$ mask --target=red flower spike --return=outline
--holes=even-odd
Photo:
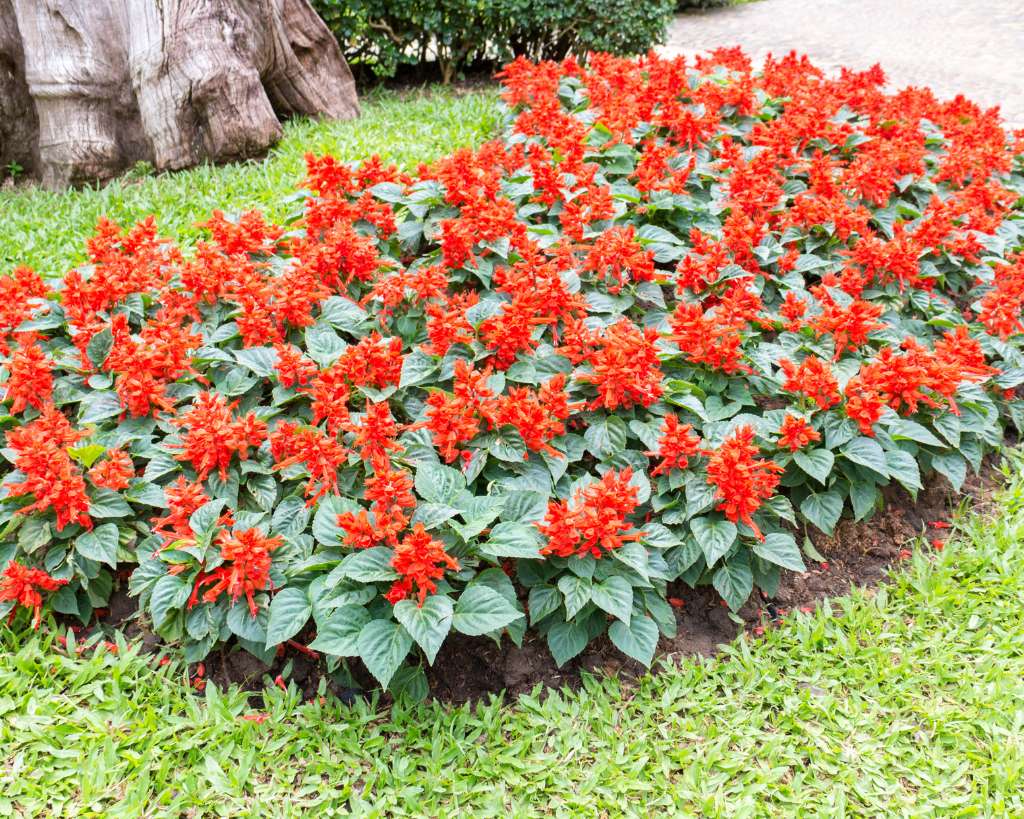
[[[32,628],[38,630],[42,614],[41,610],[43,599],[41,592],[51,592],[67,584],[68,580],[54,578],[41,569],[27,567],[11,559],[0,577],[0,601],[8,601],[33,611]],[[16,610],[12,610],[9,620],[13,618]]]
[[[425,530],[422,524],[416,524],[412,532],[396,545],[391,564],[402,578],[394,583],[386,598],[393,604],[405,598],[415,590],[418,600],[418,606],[422,607],[427,595],[435,592],[437,588],[436,580],[442,578],[446,569],[458,571],[460,566],[457,560],[447,554],[443,543],[432,538]]]
[[[550,501],[544,522],[536,524],[548,542],[541,550],[541,554],[553,554],[560,557],[589,554],[596,558],[621,547],[625,542],[639,540],[642,533],[628,533],[634,526],[626,519],[637,507],[638,488],[631,483],[633,471],[628,467],[620,472],[610,471],[601,479],[583,488],[569,501]]]
[[[654,477],[660,474],[667,474],[674,469],[684,470],[688,465],[690,457],[699,454],[701,441],[693,432],[691,424],[680,424],[678,418],[675,414],[668,414],[664,419],[661,428],[661,437],[657,451],[644,453],[650,457],[658,457],[662,460],[650,471],[650,476]]]
[[[779,481],[783,468],[771,461],[757,458],[758,447],[753,444],[754,432],[751,426],[740,426],[718,449],[708,452],[708,482],[717,488],[716,496],[721,502],[717,507],[732,522],[742,522],[751,528],[759,540],[765,539],[751,516],[759,508],[762,502],[772,496]]]

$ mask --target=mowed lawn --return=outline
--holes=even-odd
[[[55,193],[28,186],[0,191],[0,274],[21,263],[30,266],[43,275],[58,276],[86,260],[84,241],[102,214],[124,225],[154,214],[161,234],[188,245],[202,233],[195,224],[206,219],[215,208],[236,213],[258,207],[272,220],[285,220],[297,210],[296,193],[304,174],[304,154],[331,154],[347,161],[364,159],[376,153],[406,170],[414,170],[419,162],[428,162],[461,147],[477,144],[497,134],[503,122],[496,89],[467,92],[437,88],[421,91],[375,91],[362,100],[362,117],[351,122],[292,121],[286,124],[284,138],[265,159],[225,166],[206,165],[186,172],[154,175],[147,168],[139,169],[102,188]]]
[[[165,665],[120,640],[115,653],[98,643],[77,654],[59,646],[49,623],[37,633],[0,630],[0,815],[35,816],[533,816],[765,816],[1024,816],[1024,481],[1021,456],[1010,452],[1004,465],[1008,484],[990,505],[963,513],[944,551],[918,550],[888,586],[836,600],[812,614],[796,613],[761,639],[738,639],[713,660],[685,660],[639,680],[590,679],[581,692],[537,692],[516,702],[465,706],[299,701],[296,691],[271,688],[256,705],[238,690],[192,693],[177,660]],[[154,211],[163,232],[188,244],[198,235],[193,225],[217,206],[231,213],[258,206],[276,220],[288,216],[305,151],[332,152],[350,160],[376,152],[407,167],[489,137],[502,122],[493,92],[373,96],[356,124],[292,123],[281,146],[264,162],[122,181],[101,190],[54,194],[29,189],[0,193],[0,272],[24,262],[53,275],[84,260],[82,240],[100,213],[128,222]]]

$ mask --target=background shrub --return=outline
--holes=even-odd
[[[368,70],[381,77],[393,76],[400,66],[436,62],[445,81],[472,64],[499,64],[518,55],[533,59],[560,59],[569,54],[583,55],[592,50],[624,55],[642,53],[663,40],[674,0],[466,0],[315,0],[314,5],[338,38],[353,69]]]

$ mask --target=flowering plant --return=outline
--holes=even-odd
[[[1021,429],[1024,273],[1021,157],[992,112],[959,98],[942,104],[924,89],[885,94],[879,69],[827,79],[804,58],[769,59],[757,73],[739,51],[726,50],[696,61],[591,56],[589,64],[512,62],[502,74],[510,124],[503,138],[405,175],[374,158],[356,167],[310,156],[302,213],[282,227],[255,213],[209,219],[209,237],[188,256],[158,237],[152,219],[125,231],[104,220],[89,243],[90,264],[53,285],[22,268],[0,281],[8,472],[3,479],[0,606],[39,609],[44,594],[55,610],[86,619],[107,600],[118,565],[137,561],[130,582],[157,632],[196,660],[230,637],[259,656],[314,628],[312,647],[338,662],[358,657],[383,685],[407,685],[417,670],[398,672],[415,645],[429,663],[450,631],[521,641],[529,624],[563,664],[604,632],[626,654],[649,665],[659,637],[676,629],[666,585],[711,583],[734,610],[757,588],[773,595],[781,570],[804,570],[799,540],[808,526],[830,533],[844,514],[863,520],[881,506],[881,488],[895,481],[913,494],[937,474],[958,488],[1011,422]]]

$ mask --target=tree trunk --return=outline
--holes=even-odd
[[[35,166],[34,146],[38,127],[35,111],[24,76],[24,62],[20,37],[14,18],[10,0],[0,0],[0,179],[4,176],[5,169],[15,166],[30,172]]]
[[[282,134],[279,117],[296,114],[351,118],[359,113],[352,75],[333,36],[305,0],[0,0],[0,162],[7,157],[35,170],[45,186],[55,188],[109,178],[142,159],[161,170],[183,168],[205,160],[228,161],[263,154]],[[24,110],[28,101],[31,116],[13,117],[7,110]],[[15,158],[18,149],[29,159],[29,166]],[[8,134],[12,124],[22,132]]]

